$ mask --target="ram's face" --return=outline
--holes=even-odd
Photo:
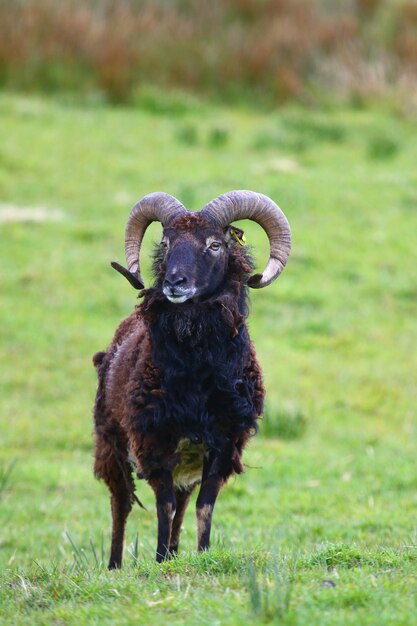
[[[162,258],[163,278],[162,287],[165,297],[171,302],[179,304],[191,299],[202,299],[211,295],[221,284],[224,279],[227,267],[228,255],[228,234],[221,229],[212,225],[198,214],[182,216],[176,219],[173,224],[164,229],[160,249]]]

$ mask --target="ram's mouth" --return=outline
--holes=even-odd
[[[194,296],[196,290],[192,289],[184,291],[181,291],[177,289],[173,289],[169,287],[164,287],[163,292],[165,296],[169,301],[173,303],[178,304],[182,303],[188,300]]]
[[[165,294],[168,300],[173,303],[181,303],[185,302],[188,298],[188,295],[176,296]]]

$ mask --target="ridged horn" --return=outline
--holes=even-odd
[[[187,211],[183,205],[174,197],[164,192],[155,192],[145,196],[132,207],[128,219],[125,232],[125,253],[127,269],[116,262],[111,263],[112,267],[122,274],[136,289],[143,289],[144,285],[140,270],[140,251],[143,238],[146,230],[152,221],[159,221],[164,228],[175,217],[182,213]]]
[[[244,190],[236,190],[221,195],[204,206],[200,213],[212,220],[218,225],[224,228],[236,220],[247,219],[257,222],[265,231],[268,237],[270,246],[270,256],[266,267],[262,274],[255,274],[249,278],[248,285],[253,288],[260,288],[265,287],[274,281],[283,270],[287,262],[291,247],[291,230],[287,219],[282,211],[273,200],[262,194]]]

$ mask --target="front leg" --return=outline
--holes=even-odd
[[[202,481],[196,504],[198,542],[197,547],[198,551],[203,551],[209,549],[213,510],[218,495],[226,479],[221,471],[220,456],[211,455],[205,459],[203,471]]]
[[[158,523],[158,537],[156,555],[157,562],[161,562],[169,556],[169,550],[172,528],[172,522],[175,514],[176,506],[172,474],[167,470],[157,470],[152,473],[149,479],[149,483],[155,492]]]
[[[181,528],[185,512],[195,485],[192,485],[186,488],[175,488],[176,510],[175,515],[173,520],[169,552],[170,550],[170,555],[175,556],[178,552]]]

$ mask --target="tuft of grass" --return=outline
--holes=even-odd
[[[0,466],[0,498],[3,493],[7,488],[10,483],[10,480],[13,469],[16,464],[16,460],[14,458],[10,463],[3,465],[5,466]]]
[[[65,531],[65,535],[69,542],[73,551],[74,567],[77,571],[85,572],[86,571],[91,572],[91,571],[103,568],[105,562],[103,534],[102,533],[99,553],[92,539],[90,537],[88,547],[89,548],[79,547],[71,536],[68,531]]]
[[[207,142],[208,146],[212,148],[219,148],[225,146],[228,142],[230,138],[230,131],[227,127],[223,126],[212,126],[209,130]]]
[[[306,116],[302,111],[298,114],[286,115],[283,120],[286,129],[299,136],[302,136],[306,140],[313,142],[319,142],[340,143],[346,140],[348,133],[346,126],[340,122],[334,121],[317,116]]]
[[[293,440],[300,439],[305,434],[308,424],[308,419],[300,409],[290,404],[276,408],[266,407],[263,418],[260,424],[260,432],[262,436],[270,438],[277,438],[285,440]]]
[[[340,122],[325,119],[321,114],[312,114],[308,116],[301,112],[292,112],[294,113],[280,116],[278,121],[266,128],[258,131],[253,140],[253,149],[261,151],[272,150],[286,153],[302,154],[313,148],[318,144],[342,144],[347,140],[348,134],[346,127]]]
[[[247,586],[249,594],[249,600],[251,609],[258,623],[278,623],[288,618],[291,610],[291,602],[294,586],[294,578],[297,565],[296,560],[292,558],[272,556],[269,561],[265,571],[260,572],[254,563],[250,563],[247,573]]]
[[[175,118],[182,118],[188,114],[199,112],[204,106],[202,102],[195,96],[183,90],[174,88],[167,90],[162,90],[157,88],[151,84],[141,84],[133,96],[133,103],[142,110],[155,115],[168,115]]]
[[[380,160],[393,158],[399,151],[400,147],[398,139],[392,136],[382,133],[370,138],[367,148],[367,154],[370,159]]]
[[[305,563],[309,567],[315,567],[317,566],[324,567],[329,571],[340,568],[349,569],[359,567],[363,561],[363,557],[359,550],[355,546],[343,544],[336,544],[328,543],[318,548],[315,553],[309,556]]]
[[[198,136],[197,127],[193,124],[184,124],[177,129],[176,136],[178,142],[185,145],[192,146],[196,145],[198,142]]]

